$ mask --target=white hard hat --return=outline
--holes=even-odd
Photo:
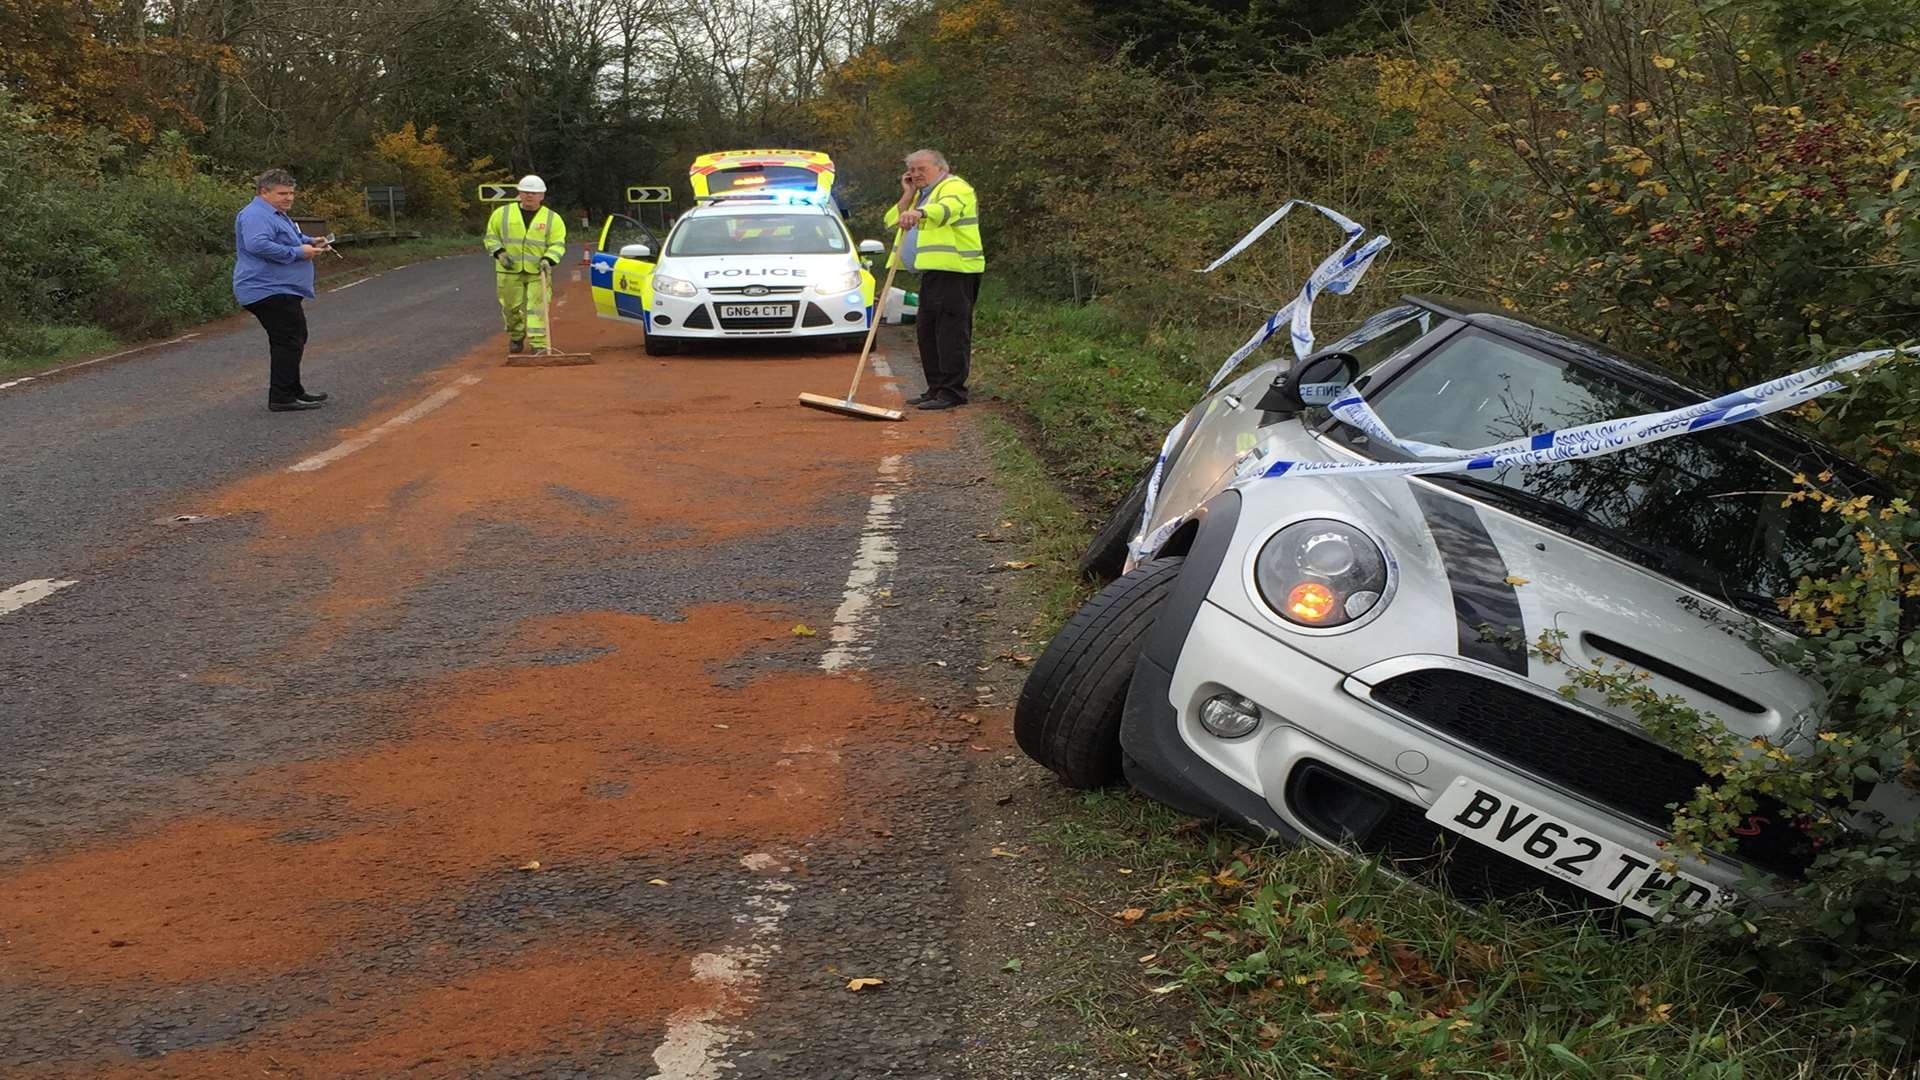
[[[544,193],[548,190],[543,179],[537,175],[530,174],[520,179],[517,185],[518,192]]]

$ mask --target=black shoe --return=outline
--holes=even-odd
[[[908,405],[917,406],[929,401],[934,400],[936,396],[932,392],[917,395],[906,399],[904,404]]]
[[[963,402],[954,398],[941,396],[929,399],[918,404],[917,409],[928,411],[950,409],[960,406]]]
[[[317,400],[305,400],[297,398],[293,400],[281,402],[269,401],[267,406],[270,411],[300,411],[316,409],[323,407],[324,402]]]
[[[330,397],[326,392],[308,392],[304,391],[297,395],[295,400],[305,402],[317,403],[326,401]]]
[[[509,354],[517,354],[525,351],[524,339],[512,339],[509,344]]]

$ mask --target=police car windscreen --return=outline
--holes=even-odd
[[[1581,539],[1764,618],[1779,618],[1773,598],[1791,590],[1795,576],[1822,556],[1818,545],[1834,531],[1814,503],[1782,504],[1796,472],[1814,473],[1829,466],[1815,446],[1753,424],[1675,438],[1603,457],[1553,464],[1510,467],[1491,476],[1435,477],[1435,481]],[[1452,337],[1367,398],[1397,437],[1471,450],[1557,429],[1673,408],[1685,402],[1665,400],[1594,368],[1563,361],[1475,329]],[[1392,450],[1356,443],[1346,431],[1337,436],[1372,457],[1398,458]]]
[[[819,179],[817,174],[804,166],[766,165],[754,165],[726,168],[708,175],[708,190],[711,195],[735,191],[780,190],[814,191],[818,186]]]
[[[704,216],[685,220],[671,237],[666,254],[672,257],[786,254],[797,255],[843,254],[851,249],[844,229],[837,220],[827,215],[817,214],[753,214]]]

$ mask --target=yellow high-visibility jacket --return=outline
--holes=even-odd
[[[935,184],[916,205],[925,215],[918,227],[905,233],[891,255],[889,266],[916,271],[940,270],[982,274],[986,267],[980,235],[977,198],[973,189],[965,180],[950,174]],[[897,205],[888,209],[884,222],[889,229],[897,229],[900,212]]]
[[[496,257],[496,269],[503,272],[539,273],[541,257],[551,259],[557,266],[565,257],[566,226],[560,215],[543,205],[535,213],[530,225],[525,221],[518,203],[510,203],[500,207],[490,216],[484,242],[488,254]],[[507,256],[506,266],[499,265],[497,255],[504,250]]]

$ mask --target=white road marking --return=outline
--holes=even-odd
[[[895,500],[905,483],[906,468],[900,455],[895,454],[882,459],[855,559],[829,634],[831,646],[819,662],[821,669],[830,672],[843,670],[870,649],[861,639],[869,621],[868,612],[875,602],[881,575],[897,562]]]
[[[364,278],[327,290],[330,293],[334,293],[348,289],[372,280],[372,276]]]
[[[40,376],[24,377],[0,384],[0,391],[39,379],[46,379],[74,370],[141,352],[181,343],[201,336],[199,332],[192,332],[169,340],[143,345],[69,365],[44,373]]]
[[[722,1016],[757,997],[762,971],[780,948],[774,940],[781,921],[791,906],[787,897],[795,887],[785,880],[769,879],[759,882],[745,899],[745,911],[735,915],[734,921],[746,928],[746,941],[715,952],[697,954],[690,961],[693,982],[710,992],[715,1000],[707,1004],[685,1006],[669,1017],[665,1037],[653,1056],[657,1071],[648,1080],[718,1080],[723,1070],[732,1071],[723,1058],[727,1047],[741,1034],[737,1029],[719,1023]],[[755,873],[770,870],[779,861],[762,852],[742,857],[741,864]]]
[[[403,412],[391,418],[370,431],[342,442],[331,449],[305,459],[287,468],[288,472],[307,472],[314,471],[367,447],[396,428],[413,422],[445,405],[460,393],[461,388],[479,382],[479,376],[463,375],[453,385],[439,390]]]
[[[74,580],[34,579],[0,592],[0,616],[10,614],[47,597],[64,588],[78,583]]]

